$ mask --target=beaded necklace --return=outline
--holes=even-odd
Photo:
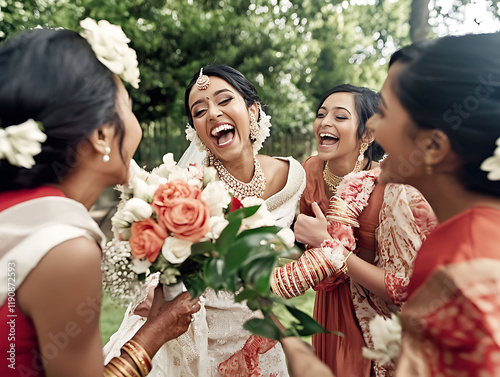
[[[241,182],[232,175],[218,159],[215,159],[214,164],[220,179],[224,184],[226,188],[233,193],[235,197],[241,200],[247,197],[255,197],[260,198],[264,193],[266,185],[266,181],[259,162],[254,158],[254,174],[251,181],[247,183]]]

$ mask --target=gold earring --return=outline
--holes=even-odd
[[[250,116],[250,137],[252,140],[256,140],[258,136],[259,132],[259,127],[255,117],[252,113]]]
[[[368,149],[369,145],[368,143],[362,143],[360,147],[359,154],[353,171],[356,172],[357,172],[361,171],[363,162],[365,157],[364,154],[367,149]]]
[[[433,166],[429,164],[426,163],[425,166],[425,170],[427,175],[433,175]]]

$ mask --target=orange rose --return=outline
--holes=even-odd
[[[201,192],[197,187],[194,187],[181,180],[174,180],[159,186],[155,193],[151,204],[155,212],[159,215],[163,208],[172,206],[176,204],[178,199],[183,198],[198,198]],[[161,221],[158,222],[163,225]]]
[[[131,228],[131,235],[129,242],[131,249],[131,254],[138,259],[145,258],[151,262],[155,261],[163,245],[165,239],[168,235],[165,229],[150,218],[139,222],[132,223]]]
[[[158,216],[158,222],[161,224],[177,238],[189,241],[195,243],[201,240],[206,233],[210,231],[210,211],[203,201],[192,198],[180,198],[175,201],[175,205],[168,207],[161,207]]]

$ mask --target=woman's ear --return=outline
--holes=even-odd
[[[373,131],[367,129],[364,133],[361,138],[361,142],[364,143],[371,145],[375,139],[375,136]]]
[[[114,126],[113,128],[110,124],[105,124],[94,130],[90,135],[88,140],[91,145],[96,152],[103,155],[109,155],[109,154],[115,134]]]
[[[424,154],[424,159],[426,164],[432,166],[439,164],[444,161],[449,157],[452,150],[449,138],[444,132],[438,129],[428,130],[422,131],[422,135],[418,137],[418,141]]]
[[[257,121],[259,117],[259,107],[257,102],[255,102],[248,108],[249,114],[249,118],[252,114],[254,116]]]

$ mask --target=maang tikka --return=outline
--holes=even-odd
[[[203,74],[203,67],[202,69],[201,67],[200,72],[198,79],[196,81],[197,86],[199,90],[204,90],[208,88],[210,84],[210,81],[209,77]]]

